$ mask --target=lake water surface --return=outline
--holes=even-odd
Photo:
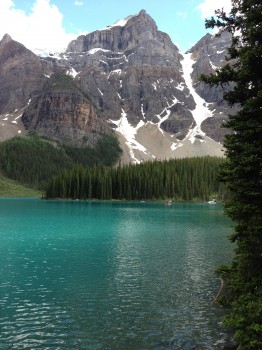
[[[222,349],[227,334],[220,323],[224,310],[211,303],[221,284],[214,272],[218,264],[230,261],[233,246],[227,240],[231,223],[223,214],[223,208],[218,205],[178,203],[168,207],[160,203],[143,203],[64,201],[47,201],[35,199],[0,199],[0,349],[66,349],[70,350],[85,349],[173,349]]]

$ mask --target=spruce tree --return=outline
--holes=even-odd
[[[262,6],[261,0],[232,0],[232,9],[228,15],[222,10],[216,11],[216,17],[206,21],[206,27],[211,28],[217,27],[223,31],[228,31],[232,33],[232,44],[228,51],[227,64],[213,75],[201,78],[212,86],[221,85],[228,85],[232,87],[223,97],[229,104],[238,108],[238,112],[230,116],[225,126],[233,132],[226,136],[224,144],[226,151],[226,160],[222,167],[221,178],[226,184],[231,193],[231,198],[226,203],[226,212],[233,220],[235,224],[231,240],[236,243],[235,253],[231,266],[220,268],[220,272],[226,279],[226,284],[230,293],[228,297],[230,299],[231,313],[226,319],[226,324],[234,330],[235,338],[240,344],[238,349],[262,349],[262,219],[262,182],[261,178],[262,150],[261,142],[262,138]]]

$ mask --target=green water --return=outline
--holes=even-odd
[[[158,349],[222,349],[227,335],[221,324],[221,318],[224,311],[218,306],[211,303],[221,283],[213,272],[219,263],[229,261],[232,254],[232,247],[226,238],[230,230],[230,222],[223,214],[222,207],[218,205],[196,204],[173,204],[170,208],[160,203],[126,203],[67,201],[44,201],[36,199],[0,199],[0,349]]]

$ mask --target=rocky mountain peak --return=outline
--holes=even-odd
[[[5,44],[13,40],[9,34],[5,34],[0,42],[0,46],[4,46]]]
[[[139,43],[151,40],[156,36],[157,28],[155,21],[147,14],[145,10],[141,10],[139,14],[126,17],[126,18],[104,28],[88,34],[79,36],[77,39],[69,43],[66,52],[86,52],[92,49],[99,48],[116,52],[133,49],[139,41]]]
[[[132,25],[136,25],[140,24],[144,22],[150,23],[152,25],[156,27],[155,21],[153,19],[145,10],[141,10],[138,14],[132,15],[129,16],[123,19],[117,20],[113,25],[109,25],[105,28],[101,30],[109,30],[113,28],[114,27],[122,27]]]
[[[137,14],[129,17],[126,24],[127,26],[134,25],[139,27],[143,30],[150,28],[151,31],[155,31],[157,30],[157,26],[155,22],[151,16],[144,10],[142,10]]]

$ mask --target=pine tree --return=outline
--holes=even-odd
[[[232,312],[226,320],[226,324],[234,329],[236,338],[240,344],[239,349],[262,349],[262,229],[262,214],[261,210],[262,194],[261,166],[262,162],[262,59],[262,0],[232,0],[232,10],[228,16],[223,10],[216,11],[217,19],[212,18],[206,22],[206,27],[217,27],[224,31],[232,32],[232,44],[228,51],[227,65],[215,74],[208,77],[202,77],[203,80],[211,85],[224,85],[228,84],[232,87],[230,91],[225,93],[224,98],[231,105],[238,106],[238,112],[230,116],[224,126],[234,131],[227,136],[224,143],[227,159],[222,168],[221,178],[226,184],[231,193],[231,197],[226,204],[226,212],[235,222],[234,232],[230,239],[236,243],[235,255],[232,264],[228,267],[220,268],[220,272],[226,279],[231,297],[230,303]]]

